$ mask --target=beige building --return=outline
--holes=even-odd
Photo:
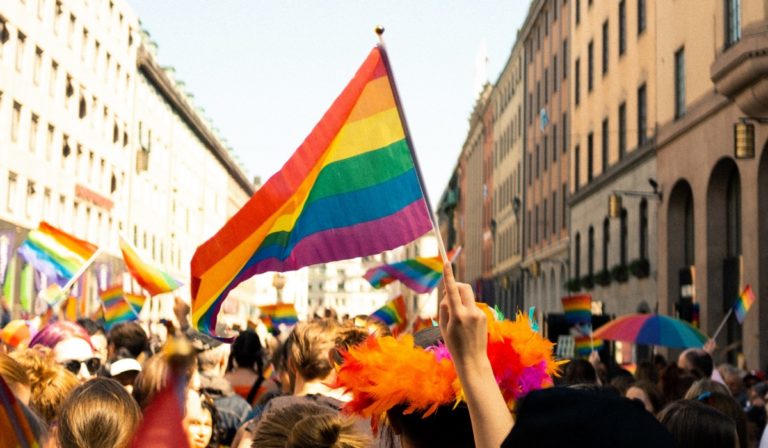
[[[657,140],[658,178],[664,189],[664,200],[659,211],[659,246],[667,249],[659,258],[658,293],[662,311],[672,313],[680,300],[692,298],[700,307],[701,326],[705,333],[712,334],[745,285],[751,285],[757,300],[742,326],[732,316],[717,341],[722,350],[715,357],[736,360],[739,352],[743,353],[749,368],[764,369],[768,360],[768,345],[764,342],[768,329],[768,165],[768,129],[764,118],[768,116],[768,98],[765,75],[768,65],[768,4],[761,0],[683,0],[673,2],[656,2],[655,22],[665,37],[656,41],[658,97],[666,99],[657,103]],[[754,126],[754,155],[737,159],[734,149],[734,125],[743,121]],[[693,288],[686,288],[685,278],[692,266],[694,274]]]
[[[11,252],[24,240],[27,231],[44,219],[107,250],[78,286],[79,293],[94,306],[98,289],[118,280],[122,269],[117,242],[118,234],[127,237],[146,256],[189,285],[189,261],[197,246],[213,234],[253,192],[251,183],[171,73],[160,68],[154,46],[141,31],[138,18],[123,0],[85,2],[56,0],[1,2],[0,12],[0,225],[4,234],[12,239]],[[18,304],[18,284],[11,292],[11,302]],[[188,288],[178,293],[188,298]],[[35,291],[45,283],[36,282]]]
[[[523,306],[522,287],[522,201],[523,171],[522,166],[523,144],[523,106],[525,94],[523,81],[525,70],[523,55],[523,45],[518,42],[514,46],[503,70],[496,83],[490,100],[493,108],[493,134],[494,138],[493,161],[493,197],[492,214],[493,250],[493,267],[495,302],[508,315]]]
[[[657,27],[657,2],[619,0],[610,2],[571,2],[571,54],[569,63],[572,69],[570,106],[571,114],[571,190],[570,202],[571,275],[568,284],[570,290],[589,292],[605,313],[619,315],[656,309],[657,247],[656,217],[660,199],[649,182],[656,182],[655,137],[658,105],[665,96],[657,94],[656,49],[666,30]],[[618,198],[615,216],[609,216],[609,198]]]

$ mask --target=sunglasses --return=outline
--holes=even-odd
[[[75,374],[79,373],[82,365],[85,364],[86,368],[91,375],[94,375],[101,365],[100,359],[95,357],[87,360],[82,361],[78,360],[69,360],[62,363],[63,367],[71,372]]]

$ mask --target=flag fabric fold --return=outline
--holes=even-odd
[[[561,299],[566,320],[570,325],[587,323],[591,325],[591,295],[587,294],[580,294],[578,295],[568,296]]]
[[[86,241],[77,238],[42,221],[37,228],[29,232],[26,239],[18,249],[19,255],[36,270],[45,275],[49,281],[63,286],[72,279],[77,272],[92,258],[98,249],[98,247]]]
[[[383,48],[375,47],[353,78],[313,130],[287,162],[216,234],[197,249],[192,260],[192,323],[198,330],[214,335],[218,313],[228,293],[240,283],[254,275],[269,271],[289,271],[315,264],[375,254],[409,243],[433,228],[398,104]]]
[[[406,322],[407,316],[407,309],[405,301],[402,295],[401,295],[389,301],[383,306],[372,313],[371,317],[379,320],[389,326],[402,324]]]
[[[364,278],[375,288],[381,288],[397,280],[401,281],[404,285],[418,293],[429,293],[437,286],[442,276],[443,266],[443,262],[440,256],[434,257],[418,257],[390,264],[381,265],[370,269],[365,273]],[[460,248],[453,248],[447,255],[448,259],[452,262],[461,250]]]
[[[120,247],[126,267],[130,274],[139,284],[143,288],[152,296],[170,292],[182,286],[182,283],[174,278],[160,267],[141,258],[135,248],[127,241],[122,236],[119,240]]]
[[[747,285],[743,291],[740,295],[733,307],[733,311],[739,323],[743,324],[745,318],[747,313],[756,300],[756,299],[750,285]]]

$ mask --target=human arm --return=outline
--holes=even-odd
[[[471,286],[455,281],[450,263],[444,266],[445,293],[440,304],[440,329],[447,347],[451,354],[464,391],[471,418],[476,448],[498,448],[507,436],[514,423],[512,416],[497,385],[487,353],[487,318],[484,312],[476,306],[474,295]]]

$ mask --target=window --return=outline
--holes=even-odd
[[[69,24],[67,34],[67,45],[71,48],[73,44],[74,35],[76,23],[76,19],[74,15],[70,14],[69,20]]]
[[[37,148],[38,133],[39,127],[39,117],[33,113],[31,116],[29,132],[29,148],[30,152],[35,153]]]
[[[532,123],[533,111],[533,97],[532,93],[529,93],[528,99],[529,113],[529,118],[528,123],[529,127]]]
[[[558,81],[557,70],[558,64],[557,55],[554,55],[553,58],[552,67],[553,91],[553,92],[557,92],[558,88]]]
[[[557,135],[557,126],[555,123],[552,128],[552,141],[553,145],[552,152],[552,156],[553,163],[557,161],[557,144],[558,140]]]
[[[608,19],[602,24],[602,71],[603,75],[607,74],[609,65],[609,36]]]
[[[638,24],[638,35],[642,34],[646,27],[646,0],[637,0],[637,8],[638,8],[637,12],[638,18],[637,16]]]
[[[16,59],[15,64],[16,70],[20,72],[22,70],[24,54],[26,40],[26,36],[22,32],[18,32],[17,36]]]
[[[574,13],[575,11],[575,23],[578,25],[580,22],[580,0],[576,0],[574,8],[575,8]]]
[[[562,189],[562,195],[561,193],[562,198],[561,203],[562,203],[561,226],[565,230],[567,223],[567,215],[566,211],[567,205],[567,184],[563,182]]]
[[[563,75],[563,79],[567,79],[568,57],[568,43],[567,39],[563,39],[562,51]]]
[[[595,246],[594,237],[594,228],[590,225],[588,232],[588,275],[591,276],[594,274],[594,244]]]
[[[580,246],[581,240],[579,231],[575,234],[574,255],[574,278],[580,278],[581,269],[580,268],[580,259],[581,255]]]
[[[62,1],[58,0],[55,3],[55,7],[54,28],[54,32],[57,36],[61,27],[61,23],[63,19],[63,12]]]
[[[534,244],[538,243],[539,241],[539,228],[540,224],[539,213],[539,205],[535,206],[535,213],[534,234]]]
[[[591,39],[588,45],[588,90],[590,93],[593,89],[594,59],[594,45]]]
[[[0,15],[0,58],[2,57],[3,49],[3,45],[8,41],[10,36],[9,33],[6,20]]]
[[[677,119],[682,117],[685,113],[686,104],[685,103],[685,71],[684,48],[681,48],[674,54],[675,60],[675,118]]]
[[[548,148],[548,136],[546,135],[544,136],[543,147],[543,169],[545,172],[548,168],[548,157],[549,159],[548,153],[549,155]]]
[[[574,93],[575,105],[579,106],[580,100],[580,58],[575,59],[574,72]]]
[[[626,51],[626,7],[625,0],[621,0],[619,4],[619,19],[618,17],[619,25],[619,37],[618,35],[619,43],[619,56],[623,55]]]
[[[575,148],[574,163],[574,191],[578,191],[580,184],[580,148],[577,144]]]
[[[8,185],[6,201],[7,211],[11,212],[15,210],[17,205],[17,195],[18,197],[17,188],[18,190],[17,181],[17,176],[14,172],[10,172],[8,178]]]
[[[639,228],[639,254],[641,259],[648,259],[648,230],[649,225],[648,220],[648,203],[646,199],[642,199],[640,203],[639,212],[640,223]]]
[[[49,96],[52,97],[55,95],[56,86],[58,74],[58,62],[51,60],[51,70],[49,76]]]
[[[535,153],[535,175],[537,179],[540,175],[540,147],[537,143]]]
[[[601,171],[602,173],[606,172],[608,167],[609,149],[609,139],[608,118],[605,118],[602,123],[602,135],[601,142],[602,146],[601,157],[601,164],[602,166]]]
[[[606,217],[603,222],[603,236],[602,259],[603,264],[602,266],[604,271],[608,271],[609,267],[608,260],[609,255],[610,233],[610,220]]]
[[[37,3],[37,19],[42,20],[44,16],[44,12],[46,0],[38,0]]]
[[[537,114],[540,110],[541,106],[541,82],[537,80],[536,89],[536,106],[535,111]]]
[[[25,215],[31,218],[32,210],[36,208],[35,203],[36,187],[34,182],[28,180],[27,185],[27,191],[25,205]]]
[[[43,50],[36,46],[35,53],[35,57],[33,69],[33,82],[38,86],[40,79],[40,73],[42,68],[42,64]]]
[[[587,139],[587,153],[588,151],[587,158],[587,182],[589,183],[593,180],[594,174],[594,156],[593,133],[589,132]]]
[[[548,235],[548,229],[549,229],[547,220],[548,212],[548,203],[547,199],[544,199],[543,207],[542,210],[543,230],[542,235],[542,239],[546,239]]]
[[[556,234],[557,228],[556,213],[557,209],[556,204],[557,206],[557,193],[556,189],[553,193],[552,198],[552,228],[553,234]]]
[[[14,101],[13,106],[11,121],[11,128],[10,132],[11,142],[18,142],[18,135],[20,123],[22,106],[18,103]]]
[[[619,107],[618,117],[619,123],[619,133],[618,135],[619,139],[618,143],[619,147],[619,160],[623,159],[626,154],[626,104],[624,101]]]
[[[544,104],[546,105],[548,102],[548,96],[549,87],[548,89],[549,74],[548,69],[544,69],[544,75],[543,79],[544,83]]]
[[[85,61],[88,45],[88,41],[89,33],[87,29],[83,27],[82,32],[82,38],[80,52],[80,56],[82,61]]]
[[[562,152],[566,154],[568,141],[567,138],[568,138],[567,127],[568,122],[567,121],[567,113],[564,112],[562,116]]]
[[[637,118],[638,138],[638,146],[641,146],[647,142],[647,114],[646,91],[646,85],[644,84],[638,88],[638,114]]]
[[[725,31],[724,34],[725,40],[724,47],[728,48],[736,43],[740,40],[741,34],[740,26],[741,28],[740,17],[741,15],[740,0],[724,0]]]
[[[622,208],[620,216],[620,265],[627,265],[627,250],[628,230],[627,223],[627,212],[625,208]]]
[[[51,161],[53,154],[53,147],[55,130],[54,126],[49,124],[47,130],[46,142],[45,155],[46,160]]]

